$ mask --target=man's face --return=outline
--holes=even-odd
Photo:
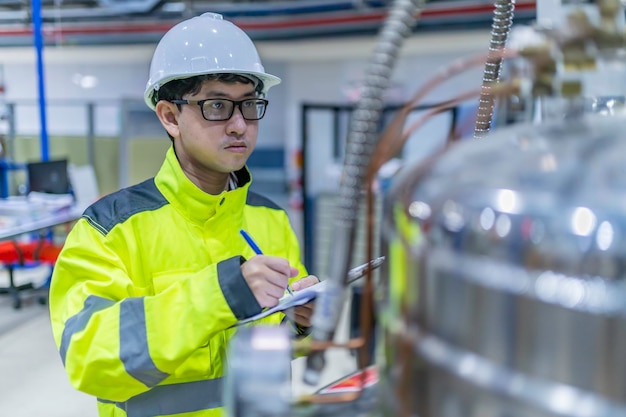
[[[223,121],[208,121],[203,118],[201,108],[197,105],[190,105],[184,104],[179,111],[172,109],[172,115],[176,120],[175,127],[167,129],[174,139],[174,146],[181,165],[185,172],[195,177],[206,176],[209,181],[227,177],[230,172],[242,169],[256,144],[258,132],[258,121],[245,120],[242,115],[240,109],[236,106],[230,119]],[[181,98],[189,100],[201,100],[218,98],[238,101],[256,97],[253,84],[227,83],[213,80],[204,82],[201,89],[197,94],[187,95]]]

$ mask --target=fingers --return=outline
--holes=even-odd
[[[261,257],[264,264],[270,269],[288,278],[294,277],[298,275],[299,271],[295,268],[290,266],[288,260],[279,257],[259,255],[252,258],[252,259]]]
[[[309,276],[303,278],[291,284],[291,288],[295,291],[298,291],[316,284],[320,282],[318,278],[317,277],[313,275],[309,275]]]
[[[293,320],[298,324],[303,327],[312,327],[312,319],[314,311],[314,301],[301,306],[295,307],[293,310]]]
[[[312,319],[314,311],[315,302],[309,302],[309,303],[293,308],[293,320],[299,325],[303,327],[312,327]],[[314,275],[310,275],[291,284],[291,286],[294,291],[298,291],[303,289],[315,285],[321,281]]]
[[[257,255],[242,264],[241,267],[242,274],[247,283],[261,307],[271,307],[275,306],[283,295],[288,284],[289,278],[297,276],[298,272],[296,268],[291,267],[286,259],[277,257],[261,255]]]

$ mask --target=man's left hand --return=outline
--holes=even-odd
[[[311,321],[314,310],[315,302],[312,301],[304,305],[298,306],[293,309],[293,319],[300,327],[311,327]],[[291,289],[296,292],[316,284],[320,282],[318,278],[312,274],[291,284]]]

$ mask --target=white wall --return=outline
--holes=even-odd
[[[302,41],[260,42],[258,46],[267,71],[283,78],[283,83],[270,91],[268,113],[261,125],[259,146],[286,146],[287,167],[293,167],[292,155],[300,144],[300,107],[302,103],[346,103],[363,75],[376,41],[376,37],[361,37]],[[120,121],[117,102],[123,98],[142,97],[154,44],[137,46],[49,47],[44,48],[45,81],[48,104],[48,134],[86,134],[86,121],[81,103],[97,100],[96,135],[119,135]],[[435,33],[414,35],[404,43],[394,74],[395,93],[403,98],[408,97],[440,68],[458,58],[476,53],[486,53],[489,45],[489,28],[484,31]],[[38,135],[40,127],[37,105],[37,77],[34,48],[5,48],[0,50],[0,63],[4,68],[7,101],[20,103],[17,114],[17,134]],[[451,81],[428,96],[425,101],[430,102],[445,100],[457,93],[480,85],[482,68],[475,69]],[[320,177],[322,182],[327,182],[329,176],[336,179],[336,166],[318,166],[317,173],[331,173]],[[323,163],[325,155],[318,155],[314,159]]]
[[[306,51],[287,65],[287,96],[285,114],[286,145],[289,153],[299,145],[301,136],[300,121],[301,103],[347,104],[353,95],[355,86],[364,76],[376,38],[364,40],[353,39],[319,44],[308,43],[301,48]],[[417,35],[406,41],[402,49],[393,73],[390,101],[400,101],[410,99],[415,92],[436,74],[453,63],[487,52],[489,45],[489,32],[466,32]],[[329,139],[323,136],[330,128],[320,127],[308,148],[314,154],[309,156],[308,189],[309,194],[337,189],[342,166],[332,159]],[[448,125],[446,116],[440,116],[422,128],[407,142],[405,154],[413,160],[420,159],[428,155],[444,140]],[[450,99],[463,92],[480,87],[483,67],[474,67],[442,84],[425,97],[422,104],[433,103]],[[323,123],[325,119],[321,116],[314,121]]]
[[[146,81],[151,50],[149,46],[131,46],[129,47],[49,47],[44,49],[44,72],[45,91],[47,102],[47,125],[49,134],[61,134],[84,135],[87,131],[87,125],[84,104],[91,101],[96,102],[97,135],[119,135],[118,102],[125,97],[141,97]],[[7,102],[16,102],[16,129],[19,134],[37,135],[40,131],[40,123],[38,111],[38,76],[35,59],[35,50],[31,48],[0,48],[0,63],[4,68],[4,80]]]

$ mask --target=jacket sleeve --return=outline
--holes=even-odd
[[[148,283],[131,280],[128,269],[132,250],[124,247],[121,239],[100,233],[82,218],[71,231],[55,266],[50,289],[50,309],[53,334],[71,384],[78,390],[110,401],[124,401],[155,386],[172,374],[196,351],[207,345],[212,336],[232,326],[238,319],[258,313],[261,309],[241,275],[239,257],[234,257],[193,272],[181,274],[176,283],[155,294]],[[236,305],[231,305],[227,299],[229,293],[238,293]]]

